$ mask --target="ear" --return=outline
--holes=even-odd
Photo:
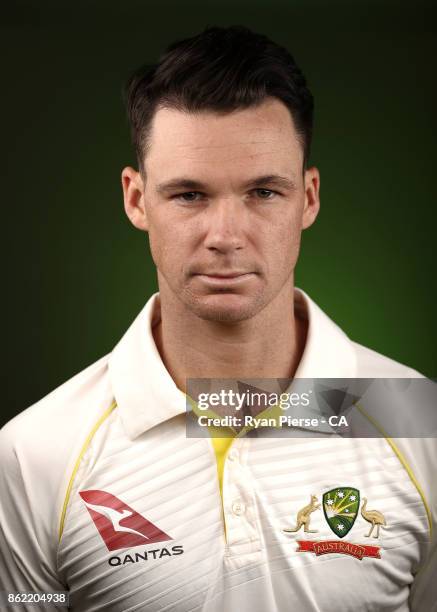
[[[131,167],[127,167],[123,169],[121,176],[124,201],[124,208],[127,215],[133,225],[137,228],[144,231],[148,231],[148,222],[145,204],[144,183],[140,173],[135,170]]]
[[[302,217],[302,229],[305,229],[309,227],[314,223],[320,208],[319,190],[320,188],[320,175],[318,169],[314,167],[305,170],[304,180],[305,196],[305,202]]]

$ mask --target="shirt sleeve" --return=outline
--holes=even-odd
[[[411,612],[437,612],[437,484],[436,480],[437,470],[437,438],[412,439],[408,441],[410,453],[411,463],[421,485],[426,499],[430,523],[430,533],[428,553],[421,566],[416,573],[411,589],[409,603]]]
[[[14,435],[14,420],[0,430],[0,591],[11,592],[21,591],[50,593],[67,590],[57,577],[56,566],[56,551],[53,544],[53,534],[50,530],[52,500],[45,500],[41,504],[41,496],[45,492],[39,481],[44,475],[39,476],[32,470],[31,455],[27,454],[25,442]],[[15,605],[11,610],[35,610],[35,605],[27,605],[23,603],[19,606]]]
[[[418,573],[413,584],[410,600],[410,608],[411,612],[437,612],[437,543],[434,541],[434,547],[426,563]]]

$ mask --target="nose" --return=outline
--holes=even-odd
[[[219,201],[214,202],[205,213],[207,216],[207,230],[204,243],[206,248],[210,250],[222,253],[227,253],[244,248],[245,242],[245,228],[247,223],[245,206],[238,198],[224,198]]]

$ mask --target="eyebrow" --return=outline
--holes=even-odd
[[[257,188],[264,187],[267,185],[289,190],[294,190],[297,188],[294,180],[289,178],[278,175],[263,175],[249,180],[242,186],[245,188]],[[160,193],[166,193],[178,190],[185,190],[189,191],[202,190],[207,190],[207,185],[199,181],[184,177],[180,177],[158,184],[155,190]]]

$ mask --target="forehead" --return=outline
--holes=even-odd
[[[297,169],[303,160],[302,146],[295,129],[292,117],[287,107],[277,99],[269,98],[260,105],[223,114],[207,111],[191,113],[173,109],[160,108],[154,116],[145,163],[146,174],[158,172],[192,171],[194,165],[199,172],[206,168],[209,172],[222,170],[227,172],[249,166],[268,173],[278,170]]]

